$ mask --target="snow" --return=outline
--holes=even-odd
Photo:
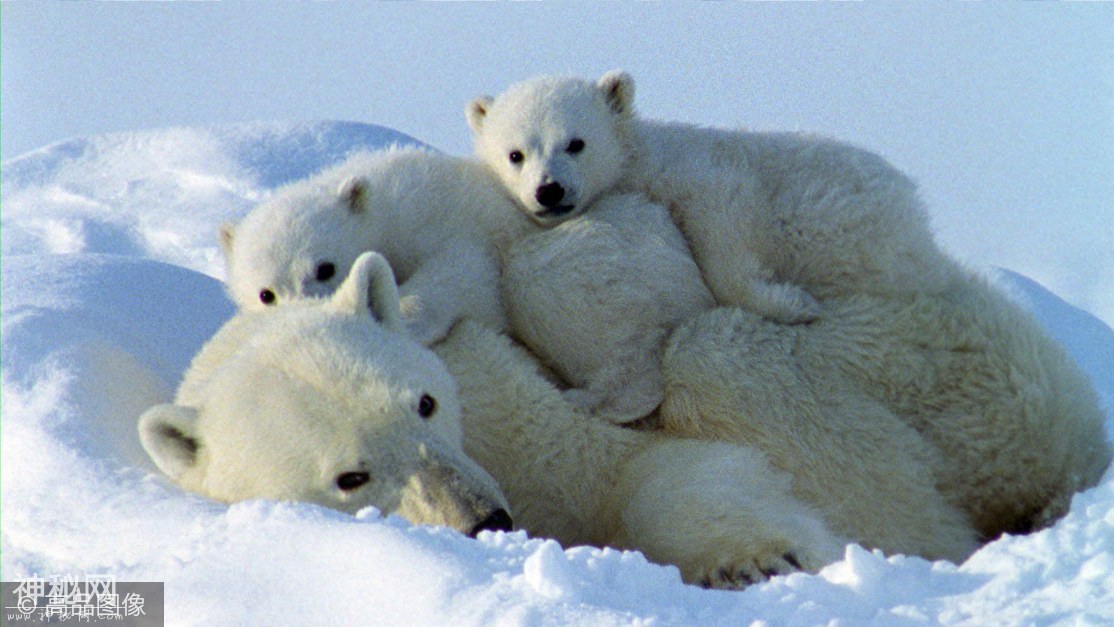
[[[959,565],[848,547],[843,559],[814,575],[794,574],[737,592],[711,591],[682,584],[676,569],[650,564],[637,552],[565,546],[523,533],[483,533],[475,541],[445,529],[418,527],[370,509],[352,517],[315,506],[259,501],[226,506],[182,492],[157,474],[140,449],[133,425],[146,407],[170,399],[188,360],[233,311],[219,282],[223,269],[215,238],[218,224],[241,216],[275,187],[339,160],[352,150],[418,141],[386,128],[360,124],[323,122],[170,129],[106,135],[67,141],[6,161],[0,166],[2,395],[0,568],[6,581],[34,575],[111,573],[119,580],[165,582],[168,624],[644,625],[985,624],[1114,624],[1114,471],[1099,486],[1075,497],[1070,513],[1053,527],[1028,536],[1001,538]],[[986,270],[1021,303],[1031,310],[1091,376],[1107,410],[1107,431],[1114,434],[1114,330],[1025,277],[1006,270]]]

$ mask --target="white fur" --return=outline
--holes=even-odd
[[[507,504],[492,478],[463,454],[459,404],[455,382],[437,357],[408,338],[399,318],[399,298],[390,268],[380,255],[369,253],[359,258],[350,277],[329,300],[298,302],[264,313],[245,312],[225,326],[193,361],[173,405],[154,406],[139,419],[141,441],[159,468],[183,487],[226,502],[255,498],[290,499],[313,502],[351,513],[371,504],[422,522],[447,525],[469,531]],[[341,489],[337,479],[346,473],[367,473],[367,483],[350,490]],[[435,410],[427,417],[420,416],[423,396],[433,400]]]
[[[817,569],[838,555],[840,544],[811,509],[787,496],[787,479],[771,472],[762,455],[730,445],[677,440],[607,425],[580,414],[540,375],[529,355],[489,329],[463,322],[438,348],[462,386],[459,396],[453,379],[433,353],[411,340],[397,319],[398,295],[384,258],[370,252],[358,259],[352,274],[330,299],[297,300],[268,312],[242,312],[207,344],[187,372],[175,404],[152,407],[139,419],[140,440],[159,468],[184,488],[224,501],[258,498],[306,500],[351,513],[370,505],[420,523],[437,524],[472,533],[508,502],[492,479],[465,452],[494,473],[507,491],[517,519],[535,533],[553,535],[568,544],[589,542],[641,549],[653,559],[678,565],[688,580],[727,588],[799,568]],[[367,473],[367,481],[353,490],[340,489],[337,479],[350,472]],[[424,419],[418,412],[424,394],[437,398],[437,413]],[[687,549],[689,533],[705,535]]]
[[[493,169],[527,214],[553,225],[620,191],[634,190],[670,208],[716,301],[750,310],[723,309],[695,316],[674,333],[664,356],[665,398],[660,415],[666,428],[676,434],[740,442],[766,452],[773,467],[794,474],[794,494],[813,505],[836,495],[841,501],[821,508],[833,530],[889,550],[900,545],[926,555],[954,556],[968,553],[974,540],[1041,527],[1064,513],[1074,492],[1097,482],[1111,457],[1095,395],[1081,372],[1027,315],[937,249],[913,183],[876,155],[831,140],[794,134],[749,133],[639,120],[633,113],[633,80],[615,71],[594,82],[568,78],[539,78],[513,86],[498,98],[480,97],[466,109],[479,156]],[[535,189],[557,179],[577,204],[558,217],[540,215]],[[780,323],[813,320],[813,325],[789,327],[761,320],[754,313]],[[584,141],[583,150],[568,152],[571,139]],[[506,159],[511,150],[523,153],[517,164]],[[921,521],[904,517],[922,510]]]
[[[488,207],[508,202],[480,164],[410,147],[356,155],[340,165],[278,191],[275,196],[252,211],[240,224],[222,226],[222,242],[228,262],[228,292],[240,307],[247,310],[265,309],[259,293],[269,289],[276,305],[303,296],[323,296],[331,293],[347,274],[357,256],[366,251],[380,252],[390,263],[400,280],[404,315],[412,335],[426,346],[442,338],[454,322],[466,317],[503,329],[506,323],[499,301],[499,247],[531,230],[528,220],[506,215],[494,217]],[[327,261],[336,271],[327,281],[316,281],[316,270]]]
[[[661,401],[660,351],[665,332],[676,321],[712,303],[681,237],[662,208],[633,195],[614,200],[610,208],[553,233],[542,232],[523,216],[482,163],[415,149],[397,149],[357,156],[336,167],[284,189],[250,213],[238,226],[225,225],[221,234],[229,266],[228,291],[244,311],[261,311],[260,291],[269,290],[276,305],[304,296],[322,296],[331,292],[359,253],[369,250],[383,253],[400,277],[404,316],[412,336],[427,346],[441,339],[458,319],[471,318],[498,329],[510,328],[573,387],[568,396],[589,412],[620,423],[647,416]],[[317,267],[331,262],[337,275],[323,282],[314,279]]]
[[[665,359],[666,397],[661,417],[670,432],[747,444],[768,453],[771,465],[795,475],[795,494],[809,503],[832,493],[842,494],[845,508],[826,510],[828,522],[836,532],[870,534],[871,543],[889,551],[895,542],[908,546],[915,529],[953,529],[964,520],[983,541],[1005,533],[1024,533],[1050,524],[1066,512],[1073,494],[1098,482],[1112,457],[1096,395],[1083,373],[1027,314],[975,275],[962,274],[941,293],[902,296],[854,295],[827,300],[825,318],[810,325],[780,326],[738,309],[721,309],[693,318],[675,332],[667,347]],[[951,544],[942,554],[954,559],[963,546],[948,537],[925,533],[917,551],[928,556]],[[903,516],[898,510],[916,512],[921,519],[905,521],[906,528],[876,527],[862,516],[862,504],[869,501],[878,521]]]
[[[612,195],[598,201],[592,211],[515,243],[510,249],[504,271],[504,301],[512,328],[519,339],[541,356],[573,387],[565,394],[569,400],[593,414],[620,423],[645,417],[663,401],[661,358],[663,341],[676,323],[714,304],[683,239],[663,207],[647,203],[640,195]]]
[[[720,304],[742,306],[779,322],[804,322],[820,316],[822,299],[841,294],[935,291],[945,284],[953,267],[934,244],[926,215],[912,182],[876,155],[830,140],[797,134],[748,133],[642,120],[634,115],[634,83],[628,75],[613,71],[594,83],[580,79],[544,77],[514,85],[497,98],[485,97],[474,100],[467,109],[477,155],[492,168],[525,212],[537,219],[542,209],[534,196],[539,185],[558,180],[573,204],[561,218],[582,212],[597,198],[616,191],[634,190],[667,207],[685,236],[708,287]],[[574,138],[584,142],[584,149],[571,155],[566,148]],[[507,158],[515,150],[524,155],[517,165]]]
[[[225,501],[258,497],[309,500],[350,512],[369,505],[419,521],[470,530],[507,502],[519,526],[569,545],[587,543],[642,550],[651,560],[677,565],[687,581],[732,588],[795,569],[816,570],[839,556],[842,542],[960,561],[995,530],[1020,523],[1043,524],[1062,512],[1072,492],[1096,482],[1111,456],[1087,382],[1048,341],[1032,337],[1030,327],[977,282],[951,288],[948,295],[897,299],[863,296],[833,301],[831,316],[812,325],[784,326],[733,308],[698,314],[671,335],[664,359],[668,393],[662,411],[670,426],[692,421],[706,441],[613,426],[585,416],[548,382],[530,354],[493,330],[465,320],[436,348],[439,361],[391,322],[393,288],[383,259],[370,254],[338,296],[235,317],[199,355],[179,391],[178,404],[153,408],[140,420],[141,440],[161,468],[184,487]],[[364,468],[374,480],[347,497],[333,487],[338,472]],[[436,395],[440,409],[429,421],[415,415],[420,394]],[[966,441],[961,449],[944,445],[948,438]],[[1015,370],[1019,355],[1034,361]],[[975,314],[955,309],[957,298]]]

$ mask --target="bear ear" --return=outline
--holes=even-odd
[[[473,133],[478,133],[482,130],[483,123],[487,113],[494,101],[493,96],[485,95],[474,99],[466,106],[466,118],[470,128]]]
[[[613,70],[603,75],[597,82],[597,86],[604,95],[605,100],[615,113],[628,115],[633,112],[634,98],[635,91],[633,78],[626,72],[619,70]]]
[[[196,432],[197,410],[172,404],[162,404],[150,408],[140,417],[138,425],[139,436],[143,447],[160,470],[176,483],[180,483],[184,474],[197,465],[198,452],[201,446]]]
[[[332,300],[335,306],[344,311],[354,313],[369,312],[377,321],[390,330],[398,332],[404,330],[400,309],[400,298],[396,281],[392,269],[387,261],[381,254],[374,252],[365,252],[357,259],[348,276],[338,289]]]
[[[231,259],[233,247],[235,231],[235,225],[231,222],[224,222],[219,226],[218,233],[218,238],[221,249],[226,259]]]
[[[367,193],[368,185],[367,181],[360,177],[351,177],[343,182],[338,190],[338,196],[342,204],[352,213],[358,213],[364,210],[364,201]]]

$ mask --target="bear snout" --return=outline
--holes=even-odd
[[[499,508],[494,511],[483,520],[475,525],[467,535],[471,538],[476,538],[481,531],[513,531],[513,521],[508,513],[505,509]]]
[[[548,209],[554,209],[559,206],[565,195],[565,191],[559,182],[549,182],[538,187],[535,192],[535,198],[539,205]]]

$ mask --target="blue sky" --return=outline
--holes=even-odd
[[[973,263],[1005,265],[1033,277],[1074,302],[1114,322],[1114,96],[1114,4],[652,4],[604,3],[494,4],[80,3],[3,2],[0,7],[0,149],[3,159],[70,137],[118,131],[256,120],[342,119],[377,123],[401,130],[452,153],[468,153],[470,142],[462,111],[469,98],[539,73],[599,74],[620,66],[635,75],[639,108],[645,115],[723,126],[811,131],[844,139],[882,153],[920,182],[944,246]]]

